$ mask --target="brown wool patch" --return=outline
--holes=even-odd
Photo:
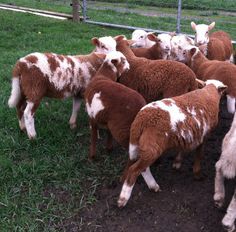
[[[69,65],[70,63],[73,70],[75,66],[75,64],[71,58],[69,57],[65,57]]]
[[[48,62],[50,66],[51,71],[53,72],[57,71],[56,70],[60,65],[58,61],[57,62],[54,56],[50,54],[46,54],[47,58],[48,58]]]
[[[64,61],[64,56],[62,55],[57,55],[58,59],[62,62]]]
[[[31,55],[24,58],[26,59],[26,60],[32,63],[37,63],[38,59],[36,56]]]

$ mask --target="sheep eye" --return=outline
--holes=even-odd
[[[208,34],[208,31],[205,33]]]
[[[139,37],[142,38],[143,38],[143,36]]]
[[[106,49],[106,48],[103,44],[101,47],[102,49]]]

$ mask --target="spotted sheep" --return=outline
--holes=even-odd
[[[195,44],[196,46],[200,46],[202,50],[206,57],[210,60],[231,61],[232,63],[233,59],[233,49],[232,40],[229,34],[223,31],[217,31],[210,34],[209,33],[215,26],[215,22],[214,22],[209,25],[204,24],[200,24],[196,25],[194,22],[191,22],[191,26],[192,28],[195,32]]]
[[[235,112],[235,108],[236,88],[236,67],[235,65],[228,62],[215,60],[210,60],[205,57],[200,50],[200,49],[194,46],[191,46],[184,51],[185,57],[185,58],[184,62],[193,70],[197,77],[198,78],[204,81],[207,80],[211,79],[215,79],[220,81],[224,83],[228,87],[226,91],[227,101],[227,106],[228,112],[233,113]]]
[[[149,40],[148,36],[150,33],[151,32],[147,32],[143,30],[138,30],[140,29],[133,31],[132,35],[132,39],[134,42],[133,46],[138,47],[149,48],[151,47],[156,43],[154,42],[150,40]]]
[[[20,130],[26,130],[29,138],[32,139],[36,137],[36,133],[34,123],[34,115],[43,97],[62,98],[73,97],[73,108],[69,123],[72,129],[76,127],[76,121],[84,91],[95,73],[99,68],[103,61],[103,59],[99,58],[96,52],[105,53],[116,49],[116,41],[111,37],[104,37],[100,38],[93,38],[92,42],[96,47],[94,51],[91,54],[74,56],[68,55],[62,55],[51,53],[32,53],[19,59],[13,68],[13,72],[11,96],[8,101],[9,107],[16,107],[19,121]]]
[[[123,175],[124,183],[119,197],[118,204],[119,208],[125,206],[129,199],[137,178],[141,173],[149,189],[156,191],[155,192],[159,191],[159,186],[152,175],[149,167],[166,151],[170,149],[174,149],[179,152],[174,164],[174,168],[181,168],[182,152],[190,151],[196,148],[196,154],[193,167],[194,177],[199,178],[200,174],[200,164],[203,154],[203,145],[207,136],[218,123],[219,102],[222,94],[226,87],[224,84],[216,80],[208,80],[205,87],[176,97],[163,99],[163,100],[150,103],[140,110],[131,126],[130,132],[129,155],[129,160]]]
[[[215,166],[216,166],[215,187],[214,199],[216,206],[221,207],[223,206],[225,197],[224,178],[231,179],[235,177],[236,175],[236,158],[235,154],[236,146],[236,115],[235,113],[234,118],[231,127],[229,131],[225,136],[223,140],[222,147],[222,152],[220,157],[218,161]],[[227,212],[222,220],[222,223],[225,228],[230,232],[235,231],[235,227],[234,222],[236,218],[236,187],[231,201],[227,209]]]
[[[127,149],[129,144],[129,133],[131,124],[139,110],[146,104],[144,99],[140,94],[133,90],[116,82],[120,75],[129,69],[129,64],[123,54],[119,52],[110,52],[106,57],[103,64],[97,72],[85,91],[85,99],[87,112],[90,120],[91,141],[89,155],[89,159],[94,159],[96,152],[97,130],[100,128],[107,128],[107,143],[106,147],[108,151],[112,149],[112,137],[122,146]]]
[[[145,99],[147,103],[164,98],[169,97],[180,95],[198,88],[198,82],[194,73],[190,68],[183,64],[179,62],[166,60],[151,60],[144,58],[135,56],[129,46],[129,42],[123,38],[117,38],[117,50],[123,53],[127,59],[130,65],[130,70],[122,75],[119,79],[119,83],[120,83],[139,92]]]

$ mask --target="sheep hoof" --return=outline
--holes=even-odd
[[[224,198],[221,194],[215,193],[214,196],[214,201],[217,208],[221,208],[223,206],[224,202]]]
[[[150,191],[151,190],[155,192],[157,192],[161,191],[159,185],[157,184],[154,186],[150,187]]]
[[[232,220],[226,216],[225,216],[222,221],[222,224],[224,228],[227,232],[234,232],[235,230],[235,226],[233,221],[233,224],[230,223]]]
[[[19,126],[21,131],[25,132],[26,130],[26,128],[24,122],[23,123],[20,119],[19,122]]]
[[[179,170],[181,166],[181,163],[178,162],[174,162],[172,166],[173,168],[174,169]]]
[[[122,197],[119,198],[117,203],[119,208],[121,208],[125,206],[126,205],[128,200],[126,198]]]
[[[36,134],[28,134],[28,138],[31,140],[37,139],[36,138]]]
[[[72,130],[76,128],[77,127],[76,123],[70,123],[70,129]]]

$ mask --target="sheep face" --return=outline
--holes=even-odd
[[[197,25],[193,22],[191,22],[191,26],[192,28],[195,32],[195,45],[198,46],[205,44],[209,42],[209,31],[213,29],[215,25],[215,22],[214,22],[209,25],[203,24],[199,24]]]
[[[129,70],[129,64],[126,58],[122,53],[118,51],[113,51],[115,52],[110,52],[109,55],[108,53],[104,62],[108,64],[117,75],[118,77],[122,75],[125,72]]]
[[[170,55],[171,47],[171,42],[172,36],[169,34],[159,34],[158,37],[160,41],[160,44],[161,48],[167,56]]]
[[[96,46],[95,51],[95,52],[107,54],[112,51],[116,51],[116,40],[110,36],[105,36],[107,37],[95,38],[97,37],[91,39],[92,44]]]
[[[191,66],[192,63],[194,58],[198,53],[199,52],[200,52],[199,48],[195,46],[189,46],[184,49],[182,55],[183,53],[183,58],[182,62],[189,66]]]
[[[134,42],[133,47],[145,47],[147,48],[152,46],[153,44],[154,46],[154,42],[150,41],[148,38],[148,34],[151,34],[143,30],[135,30],[132,34],[132,39]]]
[[[186,53],[185,49],[190,46],[193,45],[194,45],[194,41],[190,38],[184,35],[180,35],[178,36],[174,36],[171,41],[171,53],[170,57],[173,61],[174,60],[185,63],[186,61]]]

